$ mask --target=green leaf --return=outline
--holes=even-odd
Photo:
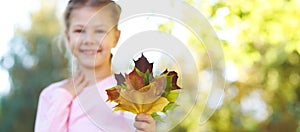
[[[174,103],[169,103],[168,105],[164,107],[163,112],[166,112],[170,110],[174,110],[177,106],[180,106]]]
[[[135,69],[135,70],[139,76],[144,76],[146,74],[144,73],[143,72],[136,68]]]
[[[172,89],[172,76],[166,76],[166,90],[165,90],[167,93],[171,91]]]
[[[150,82],[149,75],[150,77],[150,72],[151,71],[147,70],[144,75],[144,79],[145,85],[148,85]]]
[[[125,89],[128,87],[124,84],[119,85],[122,86],[119,88]]]
[[[171,101],[173,104],[176,100],[178,95],[179,95],[180,91],[178,90],[173,90],[169,92],[170,93],[166,95],[166,97],[170,103]]]
[[[162,123],[163,120],[159,114],[156,113],[158,112],[155,112],[151,114],[152,118],[156,120],[157,121],[161,121]]]

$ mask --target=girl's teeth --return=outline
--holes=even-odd
[[[83,53],[87,55],[93,55],[97,53],[98,52],[92,51],[84,51]]]

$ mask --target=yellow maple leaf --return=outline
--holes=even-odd
[[[169,102],[165,97],[159,97],[158,99],[151,103],[147,104],[140,104],[132,102],[127,100],[121,96],[120,97],[118,103],[119,103],[116,107],[115,105],[114,111],[118,111],[119,110],[123,111],[127,111],[131,112],[135,114],[142,113],[149,114],[153,114],[151,113],[162,111],[163,109]]]
[[[130,84],[129,80],[126,80],[125,84],[127,84],[127,88],[125,89],[121,89],[119,93],[120,93],[119,98],[114,101],[118,103],[114,110],[119,110],[128,111],[134,113],[143,113],[150,114],[154,112],[162,111],[163,109],[169,102],[165,97],[161,97],[160,94],[164,88],[163,89],[164,85],[165,77],[163,76],[153,79],[152,81],[149,85],[142,87],[137,90]]]

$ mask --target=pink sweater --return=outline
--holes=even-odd
[[[36,119],[35,126],[35,132],[82,132],[84,131],[89,132],[121,132],[134,131],[133,123],[134,121],[135,115],[129,113],[119,112],[113,112],[112,109],[116,104],[110,102],[106,102],[107,98],[108,98],[105,89],[112,87],[116,85],[116,81],[113,76],[110,76],[97,83],[95,86],[85,88],[77,97],[73,98],[71,94],[67,91],[61,87],[66,81],[66,80],[52,84],[43,90],[40,95]]]

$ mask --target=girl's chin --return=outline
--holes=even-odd
[[[93,63],[90,63],[84,62],[80,64],[81,66],[87,69],[93,69],[98,68],[102,66],[101,64],[92,62]]]
[[[101,60],[105,58],[110,56],[110,54],[96,53],[98,54],[89,54],[91,55],[87,54],[80,54],[76,57],[78,57],[83,60],[93,60],[94,61],[96,59],[101,59]]]
[[[102,61],[100,60],[93,59],[89,58],[85,58],[87,59],[82,59],[78,60],[79,65],[86,67],[93,68],[98,67],[102,65]]]
[[[85,67],[93,68],[100,67],[104,64],[107,58],[101,55],[97,55],[97,56],[88,57],[84,56],[81,56],[76,59],[78,59],[78,63],[81,63],[79,64]]]

